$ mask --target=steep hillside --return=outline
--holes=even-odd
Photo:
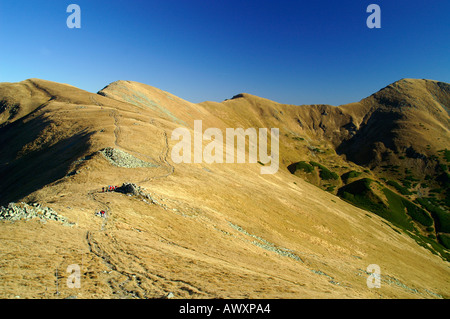
[[[306,105],[298,106],[284,105],[247,94],[240,94],[222,103],[202,103],[210,109],[212,113],[223,112],[225,120],[230,118],[229,124],[237,123],[244,127],[279,127],[281,134],[280,145],[281,162],[290,172],[325,190],[340,196],[345,193],[343,186],[359,177],[377,181],[386,192],[381,190],[380,198],[384,208],[380,210],[369,198],[365,198],[367,205],[361,206],[361,201],[351,196],[346,197],[347,201],[381,215],[393,222],[398,214],[411,221],[413,236],[422,245],[441,255],[446,259],[450,257],[444,248],[449,248],[449,222],[450,196],[448,166],[449,124],[450,84],[428,80],[403,79],[388,86],[362,101],[337,107],[326,105]],[[391,208],[386,191],[391,191],[409,203],[410,211],[404,207]],[[421,213],[408,213],[412,211]]]
[[[348,159],[358,164],[373,167],[379,166],[384,163],[391,164],[395,161],[401,162],[404,157],[410,160],[407,164],[411,170],[417,173],[427,171],[435,174],[435,168],[430,161],[429,156],[437,155],[437,151],[443,149],[448,146],[449,132],[449,119],[448,108],[450,104],[450,84],[433,81],[404,79],[388,86],[360,102],[361,108],[365,109],[364,117],[354,123],[357,129],[352,137],[341,142],[337,149],[339,153],[346,155]],[[351,105],[342,108],[351,109],[356,108]]]
[[[285,105],[244,93],[222,102],[191,103],[159,89],[131,81],[116,81],[95,94],[63,84],[33,79],[17,83],[0,83],[1,116],[0,139],[0,206],[1,249],[0,254],[0,297],[5,298],[178,298],[449,298],[450,279],[445,244],[448,240],[448,206],[444,205],[444,193],[449,189],[444,160],[448,158],[448,84],[421,80],[402,80],[357,103],[337,107],[325,105]],[[264,163],[173,163],[171,153],[178,140],[171,140],[172,131],[182,126],[194,137],[194,120],[202,120],[203,131],[209,128],[280,128],[280,168],[276,174],[260,174]],[[372,263],[381,267],[381,288],[367,288],[368,268]],[[79,265],[82,285],[76,289],[67,286],[72,265]],[[425,165],[429,177],[421,175],[415,165]],[[415,100],[420,102],[405,106],[399,102]],[[357,153],[358,145],[368,147]],[[431,136],[418,123],[433,132]],[[397,176],[389,171],[396,168]]]

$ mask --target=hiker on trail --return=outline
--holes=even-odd
[[[101,216],[101,217],[105,217],[105,213],[106,214],[104,210],[103,210],[100,212]]]
[[[105,187],[102,187],[102,192],[105,192]]]

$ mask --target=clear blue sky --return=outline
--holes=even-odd
[[[148,84],[170,92],[191,102],[220,101],[242,92],[250,93],[284,103],[295,104],[325,103],[335,105],[358,101],[400,78],[424,78],[450,82],[450,0],[331,0],[327,1],[277,0],[238,0],[120,0],[0,0],[0,82],[16,82],[31,78],[40,78],[70,84],[94,93],[115,80],[132,80]],[[66,27],[67,7],[71,2],[81,6],[81,29],[70,29]],[[382,29],[368,29],[366,8],[371,2],[380,5]]]

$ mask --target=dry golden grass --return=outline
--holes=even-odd
[[[326,108],[328,127],[338,126],[351,116],[361,120],[363,112],[356,107],[344,106],[344,117],[332,116],[342,110],[329,107],[301,107],[287,106],[249,95],[221,103],[209,102],[193,104],[160,90],[137,83],[120,81],[103,91],[104,97],[68,86],[41,80],[33,80],[14,85],[38,98],[16,117],[16,126],[2,132],[11,149],[1,154],[2,164],[25,158],[24,163],[9,171],[1,190],[10,196],[50,207],[76,224],[73,228],[53,221],[42,223],[37,220],[0,223],[0,297],[5,298],[132,298],[161,298],[172,292],[176,298],[449,298],[450,277],[449,264],[418,245],[407,235],[395,231],[379,217],[357,208],[289,173],[285,166],[307,154],[304,146],[298,148],[283,133],[296,134],[314,142],[326,135],[323,148],[331,147],[340,133],[317,130],[322,114]],[[192,130],[194,118],[203,120],[203,127],[280,127],[280,171],[274,175],[260,175],[260,164],[172,164],[170,150],[176,142],[170,140],[171,131],[183,124]],[[111,165],[98,151],[106,147],[119,148],[139,158],[159,164],[156,168],[122,168]],[[101,193],[101,187],[120,184],[132,181],[145,189],[157,203],[148,203],[139,198],[118,193]],[[368,289],[366,269],[371,263],[381,266],[381,289]],[[81,288],[68,289],[66,268],[73,263],[81,266]],[[20,189],[24,176],[30,181],[27,195],[11,189]],[[50,161],[55,174],[42,171],[43,161]],[[351,165],[335,154],[329,157],[340,165]],[[102,209],[107,210],[107,219],[98,218],[94,213]],[[304,119],[303,127],[299,126],[297,118]],[[77,163],[73,162],[86,156],[92,156]],[[448,130],[442,136],[448,143]],[[10,91],[12,85],[3,84]],[[68,176],[75,169],[79,173]],[[139,97],[126,101],[133,95]]]

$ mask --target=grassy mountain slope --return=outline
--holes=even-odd
[[[72,296],[83,298],[162,298],[170,293],[179,298],[448,298],[449,271],[442,246],[448,239],[448,209],[442,205],[443,192],[430,192],[438,184],[446,191],[448,181],[439,170],[428,170],[429,178],[404,171],[411,164],[423,159],[398,152],[398,164],[380,161],[364,163],[350,160],[359,132],[370,122],[378,107],[373,96],[358,103],[337,107],[324,105],[302,106],[285,105],[243,93],[221,103],[209,102],[194,104],[147,85],[128,81],[114,82],[96,94],[58,83],[34,79],[15,84],[0,83],[4,109],[0,134],[1,205],[20,202],[51,208],[74,224],[66,224],[43,217],[24,220],[3,219],[0,223],[2,237],[0,295],[5,298],[64,298]],[[260,163],[228,164],[173,164],[169,153],[176,143],[170,137],[174,128],[185,127],[193,133],[193,120],[203,120],[203,128],[280,128],[280,170],[275,175],[260,175]],[[431,115],[425,125],[431,130],[440,125],[445,129],[434,138],[416,141],[427,132],[418,130],[410,141],[413,149],[442,164],[446,154],[444,145],[448,140],[448,114],[439,112],[437,103],[417,109]],[[446,85],[433,81],[409,80],[433,93],[435,98],[447,107]],[[426,194],[401,195],[395,185],[382,179],[388,177],[406,187],[401,179],[412,182],[406,190],[414,192],[413,181],[408,176],[424,179],[417,184]],[[368,289],[366,267],[374,263],[381,267],[382,289]],[[81,289],[69,289],[65,283],[69,275],[65,270],[74,263],[81,267]],[[134,193],[102,192],[105,186],[126,183],[135,183],[140,190]],[[398,165],[398,175],[389,174],[387,165]],[[408,138],[400,134],[394,141],[405,143]],[[106,211],[106,218],[95,216],[100,209]],[[375,141],[374,152],[382,150]]]

